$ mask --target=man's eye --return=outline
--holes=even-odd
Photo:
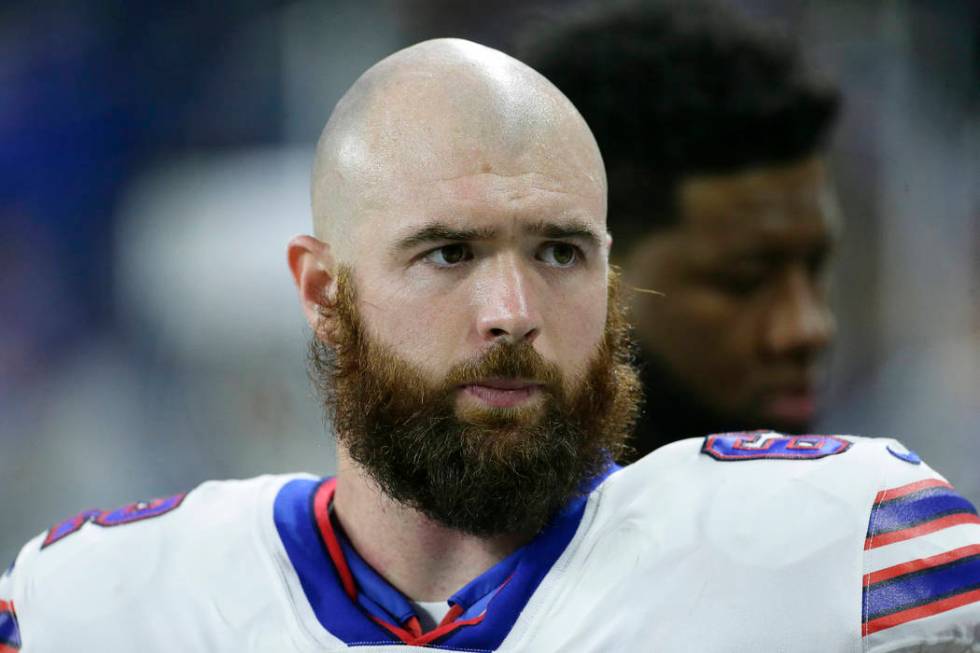
[[[727,293],[736,296],[747,296],[760,289],[769,281],[770,273],[767,269],[755,266],[737,266],[717,271],[712,277],[712,283]]]
[[[719,283],[725,291],[733,295],[743,296],[751,294],[760,288],[765,283],[766,279],[763,275],[732,275],[725,278],[719,279]]]
[[[810,255],[806,261],[807,268],[811,275],[818,278],[824,276],[831,253],[828,249],[822,249]]]
[[[579,253],[577,247],[568,243],[556,242],[558,243],[548,243],[541,248],[539,255],[539,259],[546,263],[555,267],[569,267],[575,264],[579,259]]]
[[[460,244],[453,244],[437,248],[427,253],[424,258],[439,267],[451,267],[472,259],[473,255],[468,245]]]

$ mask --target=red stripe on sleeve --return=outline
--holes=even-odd
[[[980,517],[970,513],[962,513],[950,515],[921,524],[914,527],[870,536],[866,539],[864,549],[868,550],[894,543],[903,541],[961,524],[980,524]]]
[[[894,499],[925,489],[936,487],[943,487],[953,489],[953,486],[947,482],[940,479],[925,479],[898,487],[881,491],[876,495],[875,504],[880,503]]]
[[[19,653],[19,649],[10,646],[6,644],[0,643],[0,653]]]
[[[925,558],[914,560],[866,574],[865,579],[865,587],[900,576],[949,563],[973,555],[980,555],[980,544],[974,544]]]
[[[0,611],[4,612],[8,612],[15,613],[13,601],[9,601],[0,599]]]
[[[864,637],[874,633],[915,620],[931,616],[976,602],[980,601],[980,589],[978,589],[934,602],[874,619],[865,624],[863,630]]]

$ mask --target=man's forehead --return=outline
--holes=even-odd
[[[365,185],[409,184],[425,188],[440,184],[444,187],[455,186],[457,191],[478,190],[483,186],[510,184],[516,188],[526,184],[569,190],[569,183],[588,183],[605,193],[605,180],[601,160],[588,131],[574,121],[572,116],[546,121],[529,113],[526,119],[499,120],[494,124],[457,115],[438,119],[405,120],[399,131],[386,131],[384,136],[366,134],[371,140],[367,147],[350,148],[359,152],[359,166],[345,166],[350,173],[359,177]]]
[[[540,75],[504,54],[477,45],[451,40],[441,40],[410,47],[371,68],[339,102],[319,142],[313,177],[313,206],[318,236],[333,241],[369,215],[399,220],[404,212],[427,215],[437,211],[479,209],[501,211],[508,200],[522,210],[537,201],[547,210],[547,193],[581,196],[577,200],[595,204],[593,189],[605,196],[605,181],[601,158],[587,126],[565,97]],[[604,215],[604,196],[599,211]]]
[[[748,237],[759,238],[778,237],[788,233],[820,232],[834,229],[836,214],[836,201],[822,162],[818,159],[811,159],[798,164],[757,169],[729,175],[708,175],[692,177],[681,183],[678,194],[682,228],[707,238],[736,241]]]
[[[526,234],[547,235],[549,225],[557,236],[560,228],[601,240],[605,232],[605,197],[600,188],[590,184],[571,183],[536,173],[508,176],[482,173],[455,178],[439,179],[408,186],[399,191],[382,194],[363,206],[363,212],[357,223],[358,240],[378,238],[388,241],[399,241],[435,225],[448,230],[473,232],[473,239],[488,239]]]
[[[586,171],[554,161],[512,161],[499,165],[492,165],[485,159],[452,163],[444,167],[440,175],[423,174],[416,170],[406,170],[399,174],[393,174],[388,184],[378,184],[369,192],[378,196],[382,205],[387,197],[397,202],[407,200],[426,203],[443,202],[459,206],[511,204],[516,211],[526,206],[559,207],[582,205],[591,206],[604,200],[604,187],[600,180]]]
[[[804,205],[819,201],[821,195],[828,191],[828,179],[823,161],[816,157],[792,164],[767,166],[729,173],[694,175],[682,181],[679,187],[679,199],[686,216],[697,220],[702,219],[713,220],[717,214],[756,213],[785,206]]]
[[[807,256],[816,250],[831,248],[839,238],[837,223],[828,213],[807,211],[768,217],[755,214],[733,215],[728,222],[729,227],[687,231],[684,245],[693,260],[729,260],[739,258],[759,258]]]
[[[349,115],[336,130],[343,146],[336,148],[338,166],[370,177],[378,173],[399,176],[405,167],[432,178],[453,174],[451,168],[459,159],[491,164],[498,168],[530,154],[552,151],[569,156],[572,150],[587,146],[592,137],[568,102],[548,82],[522,64],[501,53],[473,44],[461,47],[454,44],[439,50],[441,57],[415,56],[411,47],[401,59],[397,54],[365,74],[366,84],[358,83],[343,113]]]
[[[678,264],[715,264],[747,259],[770,259],[813,255],[831,250],[839,237],[840,222],[836,200],[821,160],[814,158],[797,164],[752,170],[734,174],[691,177],[680,184],[678,191],[680,221],[676,227],[665,230],[659,239],[666,248],[661,255]]]

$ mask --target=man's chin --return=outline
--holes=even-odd
[[[766,423],[775,430],[797,434],[806,433],[814,423],[818,415],[818,403],[814,393],[807,392],[782,395],[775,397],[767,401],[761,413],[762,423]]]
[[[461,424],[499,430],[501,434],[526,429],[538,425],[544,417],[544,406],[540,402],[531,405],[514,408],[494,408],[469,404],[456,405],[456,418]]]
[[[545,403],[543,393],[539,392],[533,395],[514,402],[488,402],[479,397],[465,391],[460,391],[456,401],[455,412],[456,417],[461,423],[479,426],[497,426],[503,428],[517,428],[535,425],[542,419],[545,411]]]

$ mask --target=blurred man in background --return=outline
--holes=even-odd
[[[626,285],[635,289],[632,314],[644,364],[646,407],[634,441],[638,457],[670,441],[714,432],[765,428],[804,433],[816,414],[821,355],[832,341],[835,323],[826,299],[826,266],[837,232],[835,205],[823,152],[838,112],[838,91],[814,78],[792,43],[712,4],[672,4],[645,2],[596,9],[531,34],[520,56],[559,87],[580,110],[597,138],[609,175],[609,225],[615,241],[613,257],[623,268]],[[666,296],[651,296],[649,288]]]

